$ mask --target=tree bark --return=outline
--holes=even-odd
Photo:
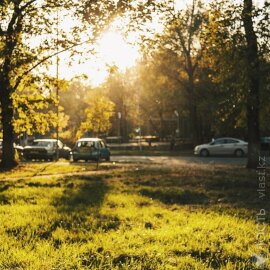
[[[15,167],[17,163],[15,159],[15,151],[13,146],[14,140],[14,133],[13,120],[14,110],[12,102],[12,93],[17,89],[11,86],[10,75],[13,69],[12,64],[12,59],[14,51],[19,39],[19,35],[22,29],[22,12],[23,10],[19,8],[20,1],[16,1],[14,4],[14,10],[5,33],[6,39],[4,43],[2,64],[0,67],[1,71],[0,76],[0,93],[1,115],[1,120],[3,131],[3,147],[2,160],[0,165],[3,169],[7,169]]]
[[[13,106],[12,102],[11,95],[12,92],[10,87],[2,80],[0,81],[1,89],[1,100],[0,98],[1,104],[1,119],[3,131],[3,147],[2,160],[0,164],[1,168],[8,169],[14,167],[18,164],[17,163],[15,159],[15,151],[13,146],[14,140],[14,130],[12,120],[13,122]]]
[[[249,90],[247,94],[247,116],[248,138],[248,157],[247,168],[257,168],[259,162],[260,142],[259,114],[260,110],[260,68],[258,52],[258,45],[256,33],[255,34],[252,18],[253,7],[252,0],[244,0],[243,15],[243,20],[245,31],[245,35],[247,43],[247,53],[246,55],[248,64],[247,71]]]

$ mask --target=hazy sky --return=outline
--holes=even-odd
[[[67,60],[69,57],[69,53],[64,53],[60,55],[60,61],[59,72],[60,78],[70,79],[75,76],[86,74],[89,78],[89,82],[94,85],[97,85],[103,82],[106,78],[108,74],[108,65],[115,65],[119,67],[120,71],[124,71],[125,69],[134,65],[140,56],[138,47],[132,46],[125,41],[121,34],[117,29],[121,23],[124,24],[120,20],[116,21],[113,26],[110,27],[101,37],[97,45],[97,54],[94,56],[90,56],[88,60],[84,59],[79,63],[79,59],[71,66],[67,65]],[[175,3],[177,8],[181,9],[188,4],[191,3],[191,0],[176,0]],[[51,67],[49,72],[53,77],[56,73],[56,69],[55,65]],[[253,0],[254,4],[261,6],[265,0]],[[244,0],[234,0],[238,2],[242,2]],[[156,27],[157,29],[161,27],[157,25],[153,27]],[[204,0],[204,2],[210,2],[210,0]],[[68,21],[63,24],[69,25]]]

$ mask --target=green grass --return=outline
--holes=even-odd
[[[240,270],[257,269],[251,255],[259,251],[256,241],[257,230],[256,223],[256,214],[262,205],[256,194],[257,185],[256,173],[241,168],[237,169],[228,167],[211,167],[206,165],[186,166],[171,169],[163,167],[125,164],[102,164],[97,172],[93,164],[76,164],[67,169],[66,165],[54,163],[40,164],[24,165],[6,176],[0,183],[0,269],[139,269],[199,269],[223,269]],[[86,175],[61,175],[61,173],[89,171]],[[263,206],[269,213],[269,201],[264,201]],[[267,244],[264,251],[269,258],[269,248]],[[265,242],[269,243],[269,233],[265,234]],[[44,177],[39,175],[51,173],[55,175]],[[269,220],[266,220],[266,227],[269,232]],[[269,269],[269,264],[262,269]]]
[[[29,177],[52,175],[67,174],[78,173],[82,173],[86,171],[95,171],[97,168],[97,164],[94,162],[84,163],[86,162],[72,163],[65,161],[58,162],[40,162],[22,163],[15,169],[8,172],[0,172],[0,179],[13,179]],[[101,169],[105,169],[109,167],[104,163],[100,163]],[[111,169],[111,166],[108,168]]]

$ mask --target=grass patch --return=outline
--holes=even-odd
[[[256,173],[239,168],[200,166],[185,166],[172,169],[165,167],[123,164],[118,166],[106,164],[101,165],[99,171],[95,171],[92,164],[77,164],[67,169],[66,165],[54,163],[50,165],[34,163],[28,166],[24,165],[17,170],[5,175],[4,180],[0,182],[0,218],[1,222],[0,233],[1,244],[0,253],[0,269],[139,269],[202,269],[241,270],[256,269],[256,258],[252,255],[258,251],[257,240],[256,214],[262,205],[257,196]],[[62,175],[74,171],[87,173],[76,175]],[[263,207],[269,212],[269,201],[264,200]],[[265,245],[264,253],[269,256],[269,247]],[[265,234],[265,244],[269,243],[269,234]],[[269,220],[266,220],[266,231],[269,231]],[[47,166],[40,174],[36,172]],[[264,269],[270,269],[267,263]]]
[[[86,171],[96,171],[97,167],[95,162],[91,162],[87,163],[85,162],[71,163],[67,161],[63,161],[59,162],[31,162],[25,163],[21,162],[19,166],[12,170],[8,172],[0,172],[0,180],[8,179],[8,180],[29,177],[43,176],[50,175],[68,174],[77,173],[83,173]],[[105,163],[100,163],[98,167],[102,170],[110,169],[113,167]]]

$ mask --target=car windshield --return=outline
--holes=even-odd
[[[94,148],[95,146],[95,142],[93,141],[80,141],[77,143],[77,147],[79,148],[83,147],[88,148]]]
[[[32,145],[35,146],[48,147],[52,147],[53,146],[53,142],[49,141],[34,141]]]

